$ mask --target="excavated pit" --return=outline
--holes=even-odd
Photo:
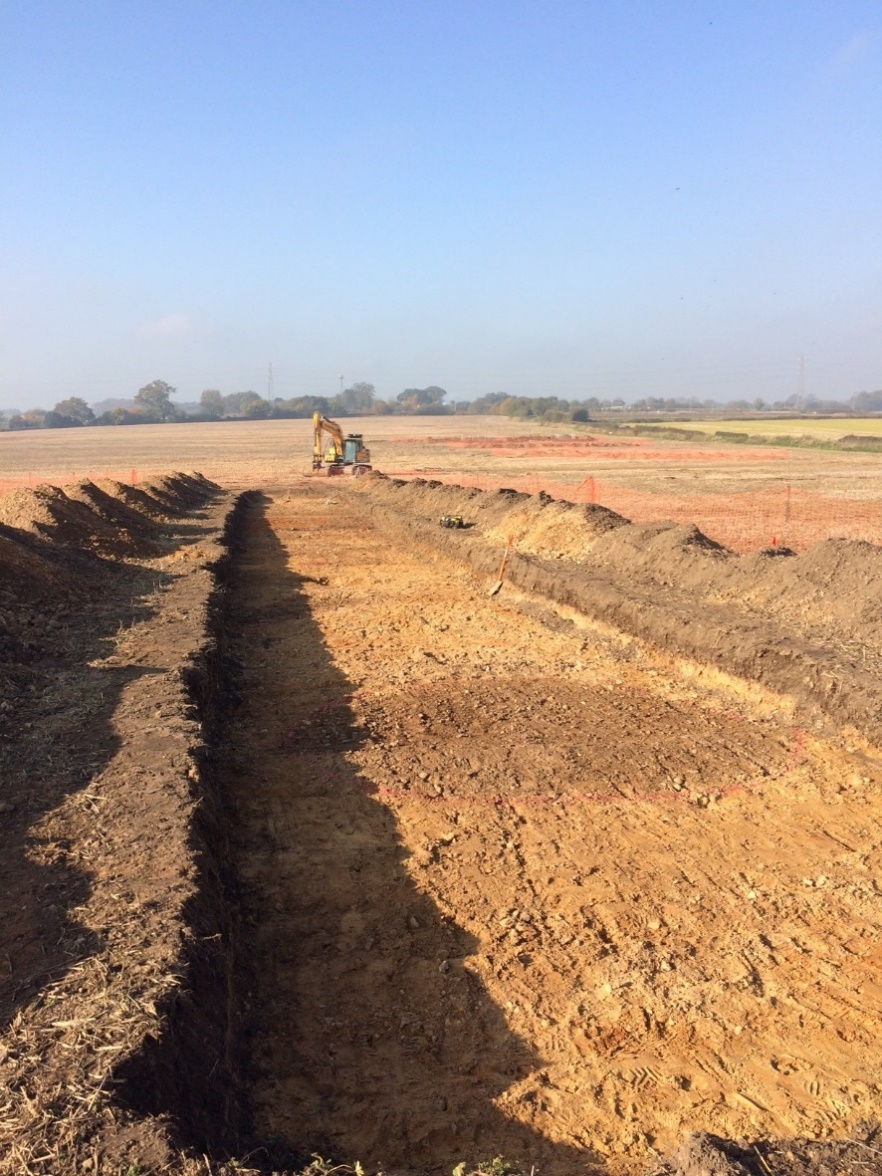
[[[471,1171],[501,1155],[514,1172],[755,1176],[873,1172],[882,1075],[875,1037],[882,930],[877,891],[882,758],[870,740],[875,614],[865,594],[879,574],[870,545],[741,562],[688,528],[634,528],[616,516],[536,499],[373,481],[329,489],[309,481],[192,515],[211,488],[164,479],[145,489],[89,484],[7,503],[1,541],[14,546],[18,579],[0,562],[6,668],[19,689],[15,715],[27,714],[26,684],[64,651],[57,630],[72,608],[105,608],[105,646],[72,651],[117,677],[100,717],[108,736],[95,763],[57,719],[83,773],[41,799],[42,826],[20,801],[20,860],[32,860],[31,896],[47,877],[63,902],[24,905],[37,933],[29,983],[15,985],[0,1056],[11,1113],[34,1144],[24,1164],[0,1159],[0,1173],[144,1169],[182,1174],[299,1171],[314,1154],[388,1174]],[[503,592],[488,598],[503,539],[515,530],[519,542]],[[25,619],[17,584],[38,574],[49,587]],[[476,524],[465,533],[438,532],[437,515],[455,509]],[[47,974],[40,970],[39,939],[55,935],[60,949]],[[71,598],[64,611],[46,611],[61,584]],[[127,553],[121,574],[105,562]]]
[[[878,1111],[881,1072],[867,997],[882,933],[873,885],[882,764],[873,747],[803,723],[802,702],[668,656],[642,642],[513,590],[488,599],[489,568],[449,560],[432,528],[409,511],[379,519],[363,489],[334,492],[306,483],[242,507],[223,627],[237,670],[238,706],[225,725],[218,761],[240,901],[241,1147],[275,1170],[300,1166],[314,1153],[388,1172],[440,1172],[502,1156],[519,1170],[645,1172],[667,1151],[684,1171],[717,1140],[786,1140],[760,1145],[784,1172],[799,1138],[846,1134]],[[755,1148],[718,1145],[720,1171],[764,1172]],[[870,1134],[862,1142],[827,1150],[843,1171],[864,1171]],[[678,1142],[695,1129],[712,1133],[687,1154]]]

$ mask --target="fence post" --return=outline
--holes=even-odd
[[[595,484],[595,476],[589,475],[578,485],[576,497],[582,501],[586,501],[591,504],[594,504],[596,499]]]
[[[785,546],[791,546],[791,535],[790,531],[791,525],[791,484],[786,484],[785,489],[784,531],[784,540]]]

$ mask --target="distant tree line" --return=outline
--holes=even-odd
[[[374,385],[359,381],[332,397],[310,396],[267,399],[250,390],[225,395],[217,389],[204,389],[198,404],[185,409],[171,400],[177,389],[159,378],[139,389],[129,407],[115,406],[97,416],[83,398],[69,397],[58,402],[51,410],[36,409],[0,418],[0,428],[11,430],[81,427],[87,425],[109,425],[261,419],[310,418],[315,411],[331,417],[375,415],[450,415],[457,413],[498,415],[553,423],[562,422],[587,423],[594,415],[627,410],[642,413],[704,413],[740,415],[757,412],[777,412],[863,415],[882,411],[882,391],[856,393],[847,401],[792,396],[768,405],[762,398],[735,400],[723,404],[709,399],[645,397],[628,404],[622,399],[589,398],[578,400],[549,396],[510,396],[503,392],[487,394],[471,401],[448,402],[446,390],[434,385],[424,388],[407,388],[390,401],[378,397]]]
[[[648,397],[633,401],[628,408],[637,411],[662,412],[704,412],[740,414],[758,412],[774,412],[836,414],[848,413],[858,415],[882,411],[882,390],[857,393],[847,400],[823,399],[811,395],[805,396],[792,395],[785,399],[768,403],[762,398],[732,400],[722,403],[712,400]]]
[[[186,413],[172,403],[171,397],[177,390],[163,380],[155,380],[140,389],[134,396],[134,409],[115,407],[97,417],[85,400],[79,397],[70,397],[57,403],[52,410],[35,409],[22,413],[14,413],[4,423],[6,429],[14,431],[47,428],[60,428],[81,427],[87,425],[109,425],[170,422],[190,419]]]
[[[552,396],[535,397],[513,396],[501,392],[488,394],[473,401],[468,405],[467,411],[471,414],[502,415],[520,419],[537,419],[553,423],[566,421],[587,422],[590,418],[591,410],[596,411],[603,407],[603,402],[595,398],[585,401],[573,401]]]
[[[840,414],[862,415],[882,411],[882,389],[871,393],[861,392],[844,401],[793,396],[768,404],[761,398],[733,400],[725,403],[709,399],[644,397],[627,404],[622,398],[610,399],[591,397],[581,400],[570,400],[548,396],[539,397],[509,396],[502,392],[484,395],[459,410],[477,414],[502,415],[516,418],[541,420],[547,422],[588,422],[596,415],[625,410],[640,413],[681,413],[727,415],[737,416],[757,412]]]
[[[0,428],[16,431],[50,428],[66,428],[90,425],[113,425],[255,419],[308,418],[317,410],[327,416],[377,415],[396,414],[448,415],[465,409],[466,405],[445,404],[446,390],[437,386],[406,389],[391,401],[377,398],[375,387],[371,383],[357,382],[333,397],[311,396],[266,399],[252,390],[224,395],[217,389],[205,389],[195,410],[187,411],[171,400],[178,390],[163,380],[154,380],[136,392],[131,407],[116,406],[97,416],[83,398],[70,397],[57,403],[52,410],[37,409],[12,414],[5,420],[0,413]]]
[[[200,401],[200,418],[210,420],[233,419],[301,418],[310,417],[317,411],[326,416],[351,416],[401,414],[448,415],[456,411],[458,406],[444,403],[447,393],[443,388],[432,386],[423,389],[407,388],[393,400],[384,400],[377,397],[375,388],[371,383],[357,382],[333,397],[315,396],[304,396],[288,399],[276,398],[268,400],[251,391],[226,395],[215,389],[203,390]]]

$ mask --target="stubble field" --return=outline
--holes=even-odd
[[[699,525],[709,536],[742,553],[774,543],[800,550],[833,535],[876,542],[882,535],[882,467],[879,455],[701,442],[688,443],[590,433],[590,427],[539,426],[502,417],[351,418],[343,422],[346,431],[361,432],[372,450],[374,466],[392,476],[424,477],[487,489],[510,487],[531,493],[546,492],[581,503],[600,503],[638,523],[666,519]],[[198,469],[227,489],[286,484],[310,470],[312,447],[311,422],[302,420],[91,428],[0,434],[0,492],[41,483],[110,477],[128,483],[175,468]]]
[[[882,929],[877,886],[882,808],[878,669],[882,655],[879,549],[837,539],[796,556],[778,546],[738,557],[661,511],[631,525],[606,509],[615,491],[649,508],[756,493],[770,498],[800,485],[833,502],[882,498],[878,457],[789,451],[701,450],[564,435],[490,418],[359,421],[379,469],[400,479],[309,479],[309,422],[165,426],[0,436],[4,476],[24,484],[132,471],[158,504],[156,547],[112,546],[110,534],[62,529],[38,492],[2,515],[5,549],[5,814],[14,831],[8,877],[27,871],[4,999],[5,1120],[26,1140],[3,1172],[217,1171],[232,1153],[251,1171],[289,1170],[313,1153],[391,1173],[445,1172],[502,1156],[520,1172],[689,1171],[689,1157],[663,1162],[692,1131],[745,1142],[714,1154],[720,1173],[872,1172],[874,1134],[822,1156],[823,1144],[882,1114],[882,1057],[875,1042]],[[45,627],[45,604],[24,624],[25,599],[61,549],[53,574],[95,585]],[[180,593],[217,563],[217,523],[239,492],[256,489],[227,523],[227,561],[207,613]],[[183,506],[154,476],[172,467],[200,468],[221,490],[182,483]],[[509,534],[514,552],[501,593],[487,595]],[[559,506],[537,491],[570,486],[580,507]],[[460,512],[470,528],[441,532],[437,517]],[[29,501],[44,523],[23,531]],[[30,578],[16,590],[13,555]]]
[[[532,478],[576,486],[591,474],[600,482],[663,495],[682,492],[700,497],[710,493],[772,490],[787,482],[822,494],[882,499],[882,469],[877,455],[699,443],[695,445],[591,433],[590,426],[544,426],[504,418],[462,415],[455,417],[352,417],[341,422],[346,431],[361,432],[372,449],[374,466],[392,475],[407,471],[504,479]],[[0,490],[43,481],[58,482],[109,474],[124,481],[162,473],[171,468],[198,468],[224,486],[279,485],[310,468],[313,435],[310,420],[288,420],[80,429],[0,433]],[[760,422],[766,432],[776,430],[777,422]]]

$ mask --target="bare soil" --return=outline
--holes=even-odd
[[[437,524],[398,530],[373,527],[363,507],[376,493],[309,488],[278,493],[254,509],[236,590],[241,603],[234,647],[244,668],[243,705],[229,752],[227,788],[235,798],[246,890],[245,955],[251,961],[250,1086],[256,1136],[396,1170],[438,1170],[500,1153],[523,1167],[561,1174],[605,1161],[620,1171],[640,1171],[692,1129],[731,1138],[838,1134],[879,1109],[880,1067],[872,1048],[875,956],[882,937],[872,876],[882,760],[867,742],[796,722],[793,700],[686,663],[572,613],[566,616],[510,590],[488,599],[491,578],[439,554]]]
[[[110,503],[94,487],[42,488],[1,503],[6,524],[0,534],[0,813],[3,838],[0,863],[0,1170],[5,1174],[146,1171],[168,1155],[163,1130],[136,1121],[116,1096],[115,1067],[161,1033],[165,1002],[181,983],[185,961],[182,945],[199,925],[193,911],[184,909],[205,886],[196,857],[194,782],[200,778],[195,755],[202,741],[185,674],[205,640],[208,598],[214,581],[207,565],[223,553],[217,539],[229,505],[200,476],[175,475],[143,483],[138,493],[154,507],[140,515],[128,515],[124,494]],[[98,509],[78,508],[90,500]]]
[[[545,425],[494,416],[463,415],[448,417],[366,417],[341,420],[346,431],[361,432],[371,449],[373,465],[387,474],[450,477],[531,478],[576,486],[589,475],[608,485],[656,494],[696,496],[776,489],[788,484],[822,494],[882,500],[882,454],[844,453],[705,442],[695,443],[591,434],[591,426]],[[313,433],[310,420],[278,420],[81,428],[0,433],[0,492],[43,482],[65,483],[106,478],[129,483],[165,473],[171,467],[196,468],[227,489],[285,485],[310,470]]]
[[[0,862],[0,1174],[292,1172],[315,1155],[399,1176],[463,1170],[682,1176],[828,1176],[881,1171],[882,1058],[878,1052],[882,774],[879,724],[879,548],[835,541],[805,555],[734,556],[689,527],[633,525],[608,510],[410,482],[297,479],[234,502],[198,475],[23,489],[0,503],[0,814],[5,836]],[[501,593],[488,596],[508,534],[518,538]],[[449,509],[466,515],[468,529],[442,532],[436,520]]]

